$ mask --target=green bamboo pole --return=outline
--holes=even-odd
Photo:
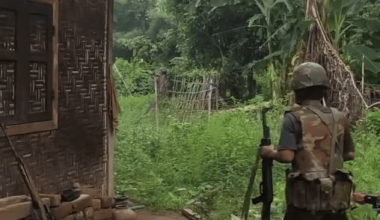
[[[258,152],[257,150],[255,161],[251,171],[251,174],[249,182],[245,196],[243,207],[241,215],[241,219],[244,220],[248,220],[248,216],[251,203],[251,199],[253,187],[257,172],[259,164],[260,158],[260,148],[258,148]]]

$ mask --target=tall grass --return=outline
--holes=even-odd
[[[238,111],[213,114],[209,121],[206,115],[198,115],[189,122],[184,123],[178,120],[175,113],[168,111],[161,110],[159,127],[157,131],[154,115],[147,111],[153,97],[148,95],[139,97],[123,97],[119,99],[122,110],[117,138],[115,162],[117,191],[149,206],[161,209],[180,209],[196,195],[222,185],[224,189],[218,192],[213,196],[204,196],[203,202],[194,205],[194,209],[201,212],[212,214],[206,219],[217,220],[229,220],[231,213],[239,216],[251,169],[262,133],[261,121],[259,113],[249,113]],[[377,111],[369,115],[366,120],[358,125],[353,135],[356,143],[357,159],[346,166],[353,172],[356,182],[358,191],[380,193],[379,171],[376,167],[378,155],[380,151],[379,146],[380,141],[376,132],[380,129],[380,115]],[[282,219],[285,208],[284,193],[284,171],[288,165],[275,163],[274,172],[275,200],[272,207],[273,212],[272,219]],[[271,131],[273,143],[277,143],[282,120],[283,108],[279,107],[268,114],[268,121]],[[369,206],[363,206],[349,213],[351,219],[377,219]],[[252,207],[251,220],[259,216],[260,207]],[[254,194],[258,194],[257,178]]]

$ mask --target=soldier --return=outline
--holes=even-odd
[[[292,169],[287,171],[286,197],[287,203],[287,209],[284,220],[303,219],[312,220],[347,219],[346,211],[349,207],[352,188],[351,174],[343,169],[343,161],[354,160],[354,146],[347,122],[343,114],[336,109],[323,106],[322,101],[329,85],[325,69],[321,65],[311,62],[306,62],[295,68],[292,85],[297,105],[285,113],[279,145],[276,150],[273,146],[263,146],[260,154],[264,158],[270,158],[282,163],[292,163]]]

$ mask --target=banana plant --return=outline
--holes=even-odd
[[[375,74],[380,72],[380,62],[377,60],[380,60],[380,54],[374,50],[366,46],[362,45],[345,45],[344,49],[350,56],[352,64],[353,63],[361,64],[363,61],[365,69]]]
[[[248,22],[250,27],[265,28],[264,33],[266,33],[267,41],[265,42],[268,48],[269,54],[273,54],[273,48],[272,41],[275,36],[279,33],[284,31],[289,25],[289,23],[285,21],[281,27],[275,30],[275,24],[279,21],[275,18],[279,18],[278,14],[280,9],[275,7],[282,2],[287,8],[288,12],[292,12],[292,7],[290,3],[286,0],[255,0],[256,5],[257,5],[261,12],[261,14],[257,14],[252,17]],[[265,22],[260,22],[257,25],[257,22],[262,20]]]
[[[330,35],[334,48],[339,51],[341,49],[340,47],[342,38],[346,32],[348,30],[354,26],[346,21],[352,16],[357,15],[360,10],[364,7],[365,3],[361,0],[324,0],[322,5],[320,6],[324,8],[320,10],[321,12],[328,13],[321,16],[323,17],[327,16],[327,24]],[[327,9],[323,7],[327,7]]]
[[[373,6],[369,0],[325,0],[323,2],[328,3],[323,5],[328,8],[323,11],[327,11],[327,28],[334,47],[338,51],[343,50],[350,58],[350,63],[359,66],[362,62],[366,70],[376,74],[380,72],[380,57],[377,51],[365,45],[355,44],[352,43],[344,45],[342,40],[346,32],[353,30],[356,31],[360,29],[369,32],[375,32],[379,33],[380,29],[379,27],[380,23],[378,19],[374,18],[367,18],[365,15],[359,16],[360,12],[368,13],[370,11],[369,7]],[[372,34],[375,35],[379,34]]]
[[[254,1],[261,13],[255,15],[249,19],[248,24],[249,27],[258,29],[267,39],[262,46],[267,46],[269,54],[262,61],[267,62],[268,68],[267,74],[269,74],[269,88],[271,88],[272,93],[272,97],[275,101],[278,97],[278,94],[281,94],[286,88],[282,85],[286,85],[287,75],[287,69],[288,65],[286,61],[290,56],[295,47],[295,45],[299,37],[298,31],[296,27],[304,18],[296,16],[300,13],[293,11],[297,1],[293,1],[291,5],[288,0],[256,0]]]

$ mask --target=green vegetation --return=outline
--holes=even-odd
[[[200,202],[192,204],[191,208],[202,214],[208,220],[229,220],[231,214],[240,216],[244,195],[260,139],[262,135],[260,118],[257,112],[247,112],[238,108],[248,104],[260,107],[264,101],[270,101],[277,107],[268,114],[273,143],[277,142],[285,106],[289,105],[289,74],[300,55],[301,42],[312,20],[305,20],[303,0],[254,0],[194,0],[190,1],[168,0],[115,0],[114,50],[115,60],[114,73],[121,109],[117,136],[116,159],[116,175],[117,191],[154,208],[179,210],[193,198],[198,197]],[[319,12],[334,48],[353,71],[357,81],[361,80],[363,67],[365,71],[365,87],[380,88],[380,50],[376,47],[380,42],[380,0],[321,0]],[[180,116],[184,114],[160,102],[158,126],[152,105],[154,101],[154,72],[165,71],[174,76],[201,76],[205,73],[217,73],[222,78],[217,86],[221,99],[231,108],[237,108],[235,112],[221,109],[210,116],[205,113],[193,113],[185,120]],[[347,168],[353,172],[358,191],[380,194],[380,173],[377,169],[378,146],[380,142],[380,112],[372,111],[352,128],[356,147],[356,160],[347,164]],[[274,163],[275,200],[272,205],[273,219],[282,219],[285,210],[284,191],[285,168],[289,165]],[[350,219],[377,219],[373,210],[367,205],[350,212]],[[249,219],[258,219],[260,207],[252,207]],[[255,182],[254,194],[258,195],[259,174]],[[219,189],[214,193],[209,192],[214,189]]]
[[[254,0],[194,0],[190,1],[170,0],[115,0],[114,31],[114,56],[131,62],[142,59],[156,69],[161,68],[167,69],[177,74],[188,72],[197,72],[201,69],[213,69],[220,73],[222,78],[221,85],[221,94],[226,93],[226,100],[232,97],[245,101],[254,98],[256,94],[264,94],[269,98],[280,98],[288,92],[289,73],[293,67],[292,63],[298,59],[301,42],[312,20],[305,20],[304,7],[305,0]],[[380,79],[377,74],[380,70],[379,54],[380,50],[376,47],[380,42],[380,1],[374,0],[320,0],[320,14],[331,41],[344,60],[349,64],[359,81],[362,75],[362,68],[364,63],[366,83],[376,87],[380,83]]]
[[[128,194],[134,199],[153,207],[164,209],[180,209],[195,196],[207,189],[223,185],[224,189],[218,192],[214,198],[207,198],[206,207],[199,207],[211,212],[211,219],[220,220],[229,219],[230,214],[240,215],[244,195],[259,142],[262,136],[259,114],[240,111],[214,114],[209,121],[201,115],[186,123],[181,123],[172,112],[166,112],[161,115],[160,128],[156,129],[154,114],[144,114],[153,100],[152,96],[119,98],[123,111],[120,117],[119,131],[117,135],[116,162],[116,179],[118,192]],[[380,140],[377,133],[380,129],[379,112],[372,112],[354,131],[357,154],[357,159],[346,166],[353,172],[357,185],[357,191],[380,193],[380,174],[377,169]],[[284,197],[284,171],[287,165],[275,163],[274,170],[275,201],[273,205],[273,219],[281,219],[285,208]],[[279,106],[276,110],[271,111],[268,117],[274,143],[278,142],[278,136],[281,125],[283,108]],[[369,206],[364,206],[350,212],[351,219],[376,219],[374,213]],[[259,215],[259,207],[253,209],[251,216]],[[257,178],[254,194],[258,195]]]

